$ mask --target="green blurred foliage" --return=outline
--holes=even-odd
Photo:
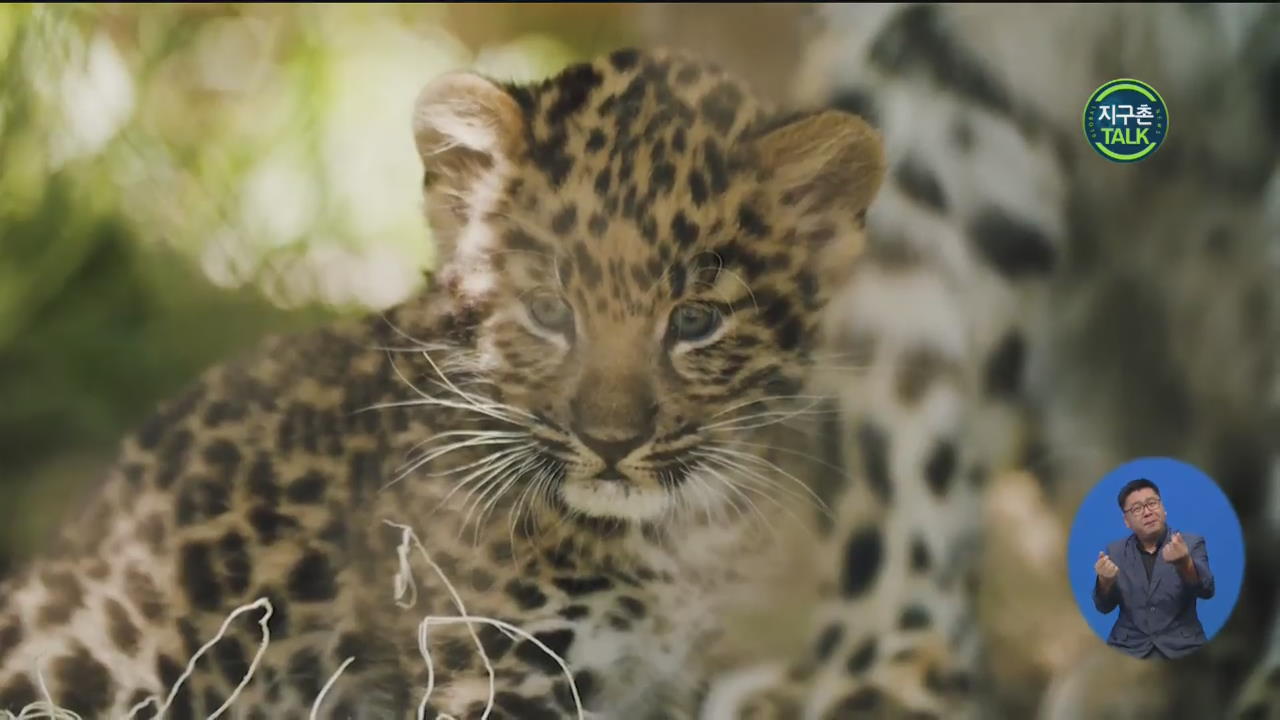
[[[623,5],[3,5],[0,14],[0,569],[39,546],[50,526],[109,462],[115,444],[151,407],[208,367],[269,333],[309,327],[333,317],[388,306],[414,291],[431,260],[430,239],[419,218],[417,164],[407,114],[417,90],[432,76],[451,69],[474,68],[504,79],[532,79],[626,42],[633,8]]]

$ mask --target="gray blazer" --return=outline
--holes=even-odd
[[[1198,575],[1198,583],[1186,584],[1175,568],[1161,557],[1160,550],[1176,531],[1169,527],[1160,543],[1149,583],[1136,535],[1110,543],[1105,552],[1120,569],[1116,582],[1105,596],[1100,591],[1099,581],[1095,578],[1093,600],[1098,611],[1105,614],[1119,606],[1120,612],[1108,639],[1108,644],[1136,657],[1145,657],[1154,647],[1170,659],[1185,656],[1206,643],[1207,639],[1196,612],[1197,598],[1212,598],[1216,590],[1209,566],[1204,536],[1182,533]]]

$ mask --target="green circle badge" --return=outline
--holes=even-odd
[[[1167,106],[1153,87],[1139,80],[1124,78],[1110,81],[1097,89],[1090,97],[1084,111],[1082,125],[1087,140],[1093,149],[1108,160],[1121,163],[1135,162],[1150,156],[1162,143],[1167,133],[1169,124]]]

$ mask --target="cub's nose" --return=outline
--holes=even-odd
[[[585,446],[600,457],[609,467],[613,467],[647,441],[655,432],[658,405],[654,400],[652,386],[641,374],[618,372],[612,378],[602,372],[592,372],[584,376],[570,404],[570,428]]]
[[[594,436],[576,427],[573,429],[580,441],[601,458],[608,466],[612,467],[622,460],[647,440],[647,434],[638,434],[614,440],[608,440]]]

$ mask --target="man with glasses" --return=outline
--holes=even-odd
[[[1203,536],[1173,531],[1169,528],[1158,487],[1147,478],[1132,480],[1119,492],[1118,500],[1126,527],[1134,532],[1127,538],[1110,543],[1104,552],[1099,552],[1095,565],[1096,579],[1093,597],[1095,607],[1104,614],[1119,606],[1120,612],[1107,643],[1137,658],[1175,659],[1187,655],[1206,643],[1207,639],[1196,611],[1197,598],[1211,599],[1215,591],[1213,576],[1209,568],[1206,546]]]

